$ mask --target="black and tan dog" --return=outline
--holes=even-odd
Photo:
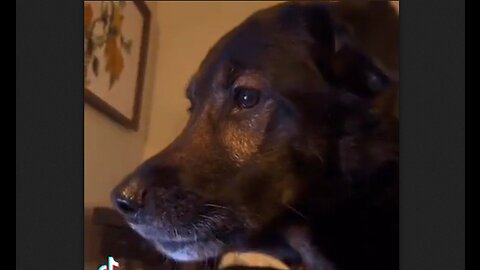
[[[272,254],[290,265],[302,264],[311,269],[398,269],[398,121],[391,112],[390,93],[395,93],[397,82],[387,71],[398,71],[398,19],[395,10],[386,2],[376,1],[364,5],[352,6],[335,3],[285,3],[256,13],[223,37],[210,51],[189,84],[186,95],[191,102],[189,121],[179,137],[165,149],[142,164],[112,192],[113,202],[134,230],[147,239],[160,251],[178,261],[197,261],[219,256],[228,250],[255,250]]]

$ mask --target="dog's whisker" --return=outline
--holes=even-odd
[[[213,223],[212,225],[216,223],[218,221],[213,217],[212,217],[204,215],[198,215],[201,217],[207,220],[208,220]]]
[[[302,213],[298,210],[291,206],[287,204],[283,204],[283,205],[294,213],[303,218],[307,220],[307,217]]]
[[[213,236],[215,240],[219,242],[222,246],[226,246],[226,243],[214,236]]]
[[[194,223],[193,226],[194,230],[193,228],[194,241],[197,242],[198,240],[197,234],[198,228]]]
[[[204,204],[204,206],[216,208],[223,209],[231,211],[232,211],[234,210],[226,206],[216,205],[218,204],[206,203],[208,204]]]
[[[228,209],[226,206],[223,206],[215,204],[209,203],[203,204],[206,206],[214,207]]]

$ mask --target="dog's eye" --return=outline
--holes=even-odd
[[[260,91],[254,89],[241,87],[237,87],[236,89],[235,87],[235,94],[234,98],[237,106],[243,109],[246,109],[254,107],[259,101],[260,99]]]

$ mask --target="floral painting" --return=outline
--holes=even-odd
[[[84,6],[84,80],[86,101],[118,122],[130,128],[137,128],[141,94],[143,84],[143,75],[145,66],[146,48],[148,41],[149,12],[144,2],[138,1],[85,1]]]

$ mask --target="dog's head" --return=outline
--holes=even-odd
[[[142,164],[113,191],[114,204],[134,229],[167,255],[177,260],[192,261],[217,256],[229,246],[258,233],[269,224],[275,223],[287,216],[300,218],[303,214],[296,210],[313,196],[320,208],[326,207],[344,194],[346,184],[342,181],[346,166],[342,161],[343,151],[341,145],[343,139],[376,124],[369,110],[372,99],[386,89],[390,81],[369,56],[353,44],[348,33],[330,12],[330,7],[319,5],[283,4],[256,13],[223,37],[210,51],[189,84],[186,94],[191,103],[189,120],[181,134],[165,149]]]

